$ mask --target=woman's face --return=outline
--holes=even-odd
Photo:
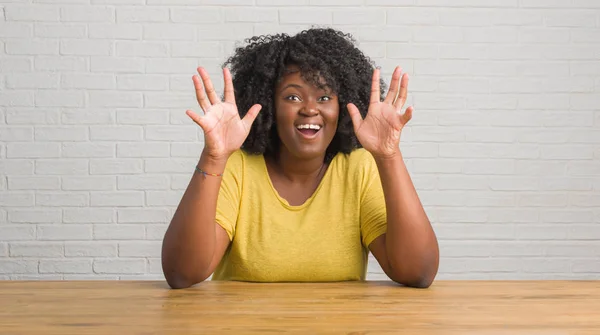
[[[275,108],[278,134],[282,143],[281,150],[286,150],[295,157],[307,159],[324,155],[336,132],[339,113],[339,106],[338,97],[327,90],[318,88],[304,80],[297,68],[290,67],[291,73],[287,73],[278,84],[275,91]]]

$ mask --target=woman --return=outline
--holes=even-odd
[[[223,70],[225,89],[223,102],[219,99],[205,70],[199,67],[199,76],[193,77],[197,98],[204,115],[200,116],[188,110],[187,115],[204,130],[205,145],[194,173],[164,237],[162,255],[163,272],[171,288],[185,288],[208,279],[269,282],[284,281],[331,281],[364,280],[369,250],[373,255],[389,278],[406,286],[425,288],[430,286],[438,270],[439,252],[436,237],[408,174],[399,146],[402,129],[411,118],[413,110],[410,106],[402,113],[407,94],[408,76],[397,67],[393,73],[389,91],[385,96],[379,72],[354,44],[350,36],[331,29],[310,29],[294,36],[282,35],[253,37],[247,46],[238,48]]]

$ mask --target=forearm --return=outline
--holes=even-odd
[[[163,270],[167,281],[175,286],[186,286],[201,281],[210,265],[215,251],[216,242],[215,221],[217,201],[222,177],[212,176],[205,176],[200,173],[194,173],[165,234],[162,250],[162,258]],[[212,160],[203,154],[199,161],[198,166],[207,172],[216,173],[222,173],[225,168],[226,160]]]
[[[386,245],[386,252],[391,272],[394,280],[406,283],[412,283],[418,286],[429,286],[437,272],[439,261],[439,249],[436,237],[425,211],[420,201],[402,157],[400,150],[393,157],[383,158],[375,158],[378,168],[386,201],[387,220]]]

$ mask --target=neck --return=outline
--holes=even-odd
[[[316,157],[309,159],[301,159],[290,154],[287,150],[283,149],[278,153],[280,154],[271,161],[279,174],[292,183],[307,183],[321,177],[324,170],[324,162],[325,154],[316,156]]]

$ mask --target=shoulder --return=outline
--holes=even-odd
[[[260,166],[262,155],[258,154],[251,154],[241,149],[240,149],[232,153],[227,162],[226,167],[226,171],[228,171],[238,175],[243,173],[249,169],[255,169]]]
[[[342,159],[345,166],[349,173],[354,172],[359,174],[370,173],[372,169],[376,169],[376,163],[373,156],[370,152],[363,148],[354,149],[354,150],[348,154],[341,154],[337,157]],[[343,158],[340,156],[343,155]]]

